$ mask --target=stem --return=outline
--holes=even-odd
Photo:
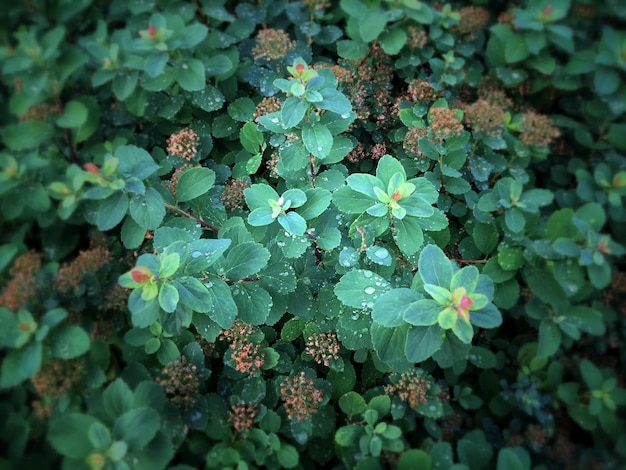
[[[372,43],[370,47],[363,58],[361,60],[359,63],[358,67],[364,66],[363,65],[369,56],[373,49],[377,46],[378,42],[378,38],[376,38]]]
[[[76,163],[77,162],[77,158],[75,150],[73,145],[72,142],[70,130],[69,128],[65,128],[64,133],[65,139],[67,143],[70,153],[71,163]]]
[[[312,187],[315,188],[315,179],[316,177],[314,163],[314,157],[310,152],[309,159],[310,166],[312,181]]]
[[[451,260],[457,262],[457,263],[468,264],[485,264],[489,261],[487,260],[468,260],[456,258],[451,258]]]
[[[193,220],[197,222],[202,226],[218,234],[219,229],[213,225],[197,217],[196,217],[189,213],[175,206],[165,203],[166,209],[170,210]]]
[[[306,232],[305,230],[305,235],[311,239],[313,241],[314,251],[316,259],[316,264],[319,266],[323,264],[322,254],[322,250],[317,246],[317,236],[310,231],[308,229]]]

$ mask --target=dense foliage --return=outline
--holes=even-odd
[[[438,3],[413,0],[29,0],[1,11],[0,292],[0,468],[128,469],[261,468],[537,469],[618,468],[626,457],[626,139],[626,6],[620,0],[546,0]]]

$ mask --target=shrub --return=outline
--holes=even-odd
[[[15,468],[170,469],[211,468],[521,468],[616,468],[626,455],[625,331],[626,161],[625,150],[626,9],[618,2],[528,0],[513,8],[499,2],[433,2],[377,0],[151,1],[34,1],[2,12],[0,199],[0,400],[2,466]]]

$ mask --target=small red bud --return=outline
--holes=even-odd
[[[305,64],[300,63],[298,64],[297,64],[295,68],[297,73],[301,74],[302,73],[303,73],[305,68],[304,65]]]
[[[402,199],[402,195],[399,191],[395,191],[392,195],[392,199],[396,201]]]
[[[551,15],[552,11],[552,7],[549,5],[543,9],[543,13],[546,17],[547,16]]]
[[[94,174],[99,174],[99,168],[96,164],[92,163],[87,163],[85,164],[84,165],[84,169],[88,172]]]
[[[138,283],[144,283],[150,280],[152,273],[149,268],[139,266],[132,269],[130,273],[133,280]]]
[[[150,36],[154,36],[155,35],[157,31],[154,25],[150,24],[149,24],[148,28],[148,32]]]

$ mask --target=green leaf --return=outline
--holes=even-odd
[[[356,416],[362,413],[366,410],[367,406],[365,399],[360,395],[354,391],[350,391],[342,395],[339,399],[339,406],[341,410],[345,414],[350,417]]]
[[[440,248],[435,245],[429,244],[424,248],[420,254],[418,262],[418,273],[425,283],[432,284],[449,289],[453,274],[452,264]]]
[[[331,196],[331,192],[323,188],[310,188],[305,191],[306,198],[306,202],[301,206],[297,212],[301,216],[306,220],[309,220],[317,217],[324,213],[330,204]]]
[[[373,321],[386,327],[396,327],[405,324],[404,314],[413,308],[414,303],[422,299],[422,296],[414,290],[406,288],[397,288],[384,293],[380,297],[374,304],[372,316]]]
[[[225,275],[232,280],[239,280],[255,274],[265,267],[270,257],[269,251],[260,244],[253,242],[244,242],[230,249],[226,257],[224,265]]]
[[[221,328],[225,330],[231,327],[232,323],[237,316],[238,309],[233,299],[231,291],[228,285],[220,279],[213,279],[211,282],[211,287],[207,290],[210,298],[210,304],[212,307],[209,313],[209,317],[218,324]]]
[[[221,109],[225,99],[224,95],[215,86],[206,85],[198,91],[190,93],[192,104],[207,112],[215,111]]]
[[[148,407],[140,407],[128,411],[117,418],[114,423],[112,433],[113,439],[126,442],[130,448],[136,450],[144,448],[154,437],[160,428],[160,417],[157,411]]]
[[[123,192],[117,191],[103,201],[100,205],[97,214],[96,219],[98,230],[105,231],[112,229],[120,223],[126,214],[129,206],[129,197]]]
[[[497,228],[494,224],[480,223],[476,223],[472,233],[472,238],[476,246],[483,254],[488,255],[496,248],[499,240],[499,233]]]
[[[333,137],[331,133],[325,125],[318,123],[305,123],[302,128],[302,140],[307,150],[316,157],[320,159],[323,159],[328,156],[333,145]]]
[[[52,331],[49,337],[52,347],[52,352],[53,356],[63,359],[69,359],[77,357],[83,354],[89,350],[90,344],[89,336],[85,330],[78,326],[66,326],[68,327],[58,328]]]
[[[387,12],[379,8],[372,8],[366,10],[360,17],[358,22],[360,35],[364,42],[370,42],[377,38],[386,26],[388,17]]]
[[[531,470],[531,461],[530,456],[524,448],[520,447],[510,448],[512,447],[506,447],[499,450],[496,470]]]
[[[162,283],[159,291],[158,300],[161,307],[164,311],[170,313],[174,312],[178,304],[179,300],[179,293],[175,286],[170,283]]]
[[[506,41],[504,52],[504,56],[507,63],[512,63],[519,62],[523,60],[529,56],[529,52],[526,40],[522,35],[518,34],[514,34],[509,37]]]
[[[410,256],[414,254],[422,247],[424,239],[423,232],[420,224],[416,218],[412,217],[406,217],[403,219],[395,219],[394,222],[395,230],[393,234],[396,244],[405,255]]]
[[[268,225],[272,223],[276,220],[274,216],[274,210],[270,207],[260,207],[252,211],[251,211],[247,218],[247,222],[252,226],[258,227],[259,226],[264,226]]]
[[[161,341],[161,346],[158,350],[156,356],[162,366],[166,366],[171,363],[175,361],[180,357],[180,352],[178,348],[175,343],[171,340],[166,338]]]
[[[456,289],[463,286],[466,290],[467,294],[471,294],[475,291],[479,281],[479,273],[478,269],[474,266],[466,266],[454,274],[451,281],[450,287],[450,291],[454,291]]]
[[[342,276],[339,282],[334,289],[335,294],[340,301],[348,306],[358,308],[373,308],[375,301],[384,293],[389,289],[389,283],[382,277],[368,270],[357,269],[349,272]]]
[[[278,193],[270,186],[266,184],[254,184],[250,187],[245,189],[244,194],[245,199],[251,211],[260,208],[270,207],[269,201],[278,201],[279,197]]]
[[[86,106],[79,101],[70,101],[65,105],[64,114],[57,119],[56,123],[59,127],[68,128],[77,128],[81,126],[86,122],[88,114],[88,110]]]
[[[105,411],[112,420],[133,408],[133,394],[128,385],[120,377],[110,384],[102,394],[102,404]]]
[[[88,432],[88,436],[89,440],[94,448],[100,450],[107,450],[111,442],[111,434],[108,428],[103,424],[99,422],[93,422],[89,428]]]
[[[416,327],[410,328],[407,334],[407,339],[405,349],[405,355],[409,361],[418,363],[425,361],[441,348],[444,339],[442,329],[436,324],[426,327]]]
[[[590,361],[586,359],[583,359],[580,364],[580,371],[583,379],[589,390],[601,389],[603,381],[602,372]]]
[[[296,236],[301,236],[306,232],[307,226],[305,219],[301,217],[298,213],[291,211],[284,214],[278,216],[278,221],[283,228],[288,232]]]
[[[47,438],[56,451],[65,456],[74,459],[82,459],[88,456],[92,452],[93,446],[89,439],[89,429],[95,424],[101,423],[95,417],[78,413],[70,413],[66,414],[61,414],[51,420],[48,431]]]
[[[185,202],[196,198],[206,193],[213,185],[215,181],[215,172],[209,168],[199,167],[193,167],[185,170],[180,177],[179,181],[176,188],[176,197],[179,202]]]
[[[177,82],[183,90],[191,92],[203,90],[206,86],[205,68],[203,63],[199,60],[191,58],[184,58],[178,65],[176,69],[176,80]]]
[[[537,357],[549,357],[558,351],[561,344],[561,331],[557,325],[549,319],[544,319],[539,325],[539,346],[537,349]]]
[[[264,144],[264,138],[262,133],[257,129],[257,125],[253,122],[246,122],[240,131],[239,137],[242,144],[245,149],[250,153],[254,155],[260,152],[262,147]]]
[[[197,279],[193,277],[181,277],[174,280],[172,285],[177,289],[179,296],[179,302],[190,308],[196,312],[201,312],[205,313],[210,311],[213,305],[212,300],[213,297],[210,293],[206,286]]]
[[[498,309],[492,304],[488,304],[487,306],[479,310],[474,311],[470,311],[470,322],[474,325],[483,328],[494,328],[500,326],[502,323],[502,315]]]
[[[121,101],[125,101],[135,90],[137,85],[138,79],[138,72],[124,72],[116,75],[112,83],[112,89],[117,99]]]
[[[15,124],[5,125],[2,134],[2,139],[7,148],[17,151],[37,148],[39,145],[52,138],[54,131],[52,125],[47,122],[33,120]]]
[[[297,466],[299,462],[299,455],[298,450],[294,447],[288,444],[283,443],[277,453],[276,456],[280,465],[284,468],[293,468]]]
[[[270,294],[256,283],[238,283],[238,285],[233,286],[231,290],[233,300],[237,306],[238,316],[242,321],[249,324],[260,325],[265,322],[270,312],[273,302]]]
[[[406,43],[408,38],[406,33],[403,29],[398,27],[385,31],[380,34],[379,41],[382,48],[385,53],[389,55],[395,55],[399,53],[402,48]]]
[[[136,194],[129,199],[129,212],[133,220],[144,230],[144,235],[146,230],[154,230],[159,227],[165,215],[165,208],[164,201],[160,193],[153,188],[148,188],[144,194]]]
[[[367,44],[363,42],[359,41],[349,40],[341,40],[336,42],[337,48],[337,54],[341,57],[345,59],[352,60],[359,60],[363,58],[367,52],[368,48]]]
[[[429,299],[420,299],[410,304],[404,311],[404,321],[412,325],[419,326],[429,326],[437,323],[439,315],[446,307],[435,300]]]
[[[285,100],[281,109],[282,122],[285,128],[289,128],[297,126],[303,119],[309,107],[308,103],[302,99],[294,97],[290,97]]]

